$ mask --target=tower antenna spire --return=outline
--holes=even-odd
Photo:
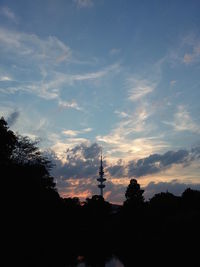
[[[98,183],[99,181],[98,188],[100,188],[100,194],[103,198],[103,188],[105,188],[105,184],[103,183],[107,180],[104,178],[104,174],[103,159],[102,153],[102,149],[101,147],[100,156],[100,161],[99,174],[99,178],[97,178]]]

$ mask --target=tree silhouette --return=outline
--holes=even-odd
[[[1,183],[5,196],[4,209],[6,212],[10,212],[11,216],[15,216],[21,225],[23,220],[25,221],[25,217],[28,218],[32,218],[33,221],[40,217],[46,220],[50,216],[57,212],[60,200],[59,194],[57,193],[53,177],[50,174],[51,165],[47,158],[44,157],[36,145],[36,142],[31,141],[28,137],[16,136],[9,128],[5,120],[1,117],[0,122],[0,159]],[[33,224],[30,219],[28,224]]]
[[[10,130],[9,129],[7,123],[4,119],[5,118],[1,117],[0,122],[0,164],[8,164],[8,163],[11,159],[12,153],[15,147],[17,140],[17,138],[14,133]]]
[[[127,207],[127,206],[132,207],[140,207],[144,202],[144,195],[143,197],[144,190],[141,189],[139,184],[138,184],[136,179],[131,179],[129,184],[125,193],[126,200],[124,202],[124,206]]]
[[[182,197],[182,199],[183,207],[187,209],[195,209],[200,211],[200,191],[191,189],[189,188],[188,188],[183,192]]]
[[[87,198],[84,206],[85,210],[91,215],[94,215],[98,217],[100,216],[104,216],[108,215],[111,209],[111,206],[109,202],[105,201],[103,197],[99,195],[93,195],[91,199],[89,198]]]
[[[14,132],[10,130],[4,118],[0,118],[0,161],[1,183],[3,199],[3,206],[1,210],[1,214],[3,225],[3,229],[6,229],[6,238],[5,242],[9,243],[10,253],[14,253],[18,256],[22,254],[28,257],[33,253],[35,258],[40,255],[40,251],[47,251],[52,248],[48,245],[52,239],[56,243],[55,229],[57,221],[60,222],[60,206],[61,200],[56,190],[54,180],[50,173],[51,164],[43,155],[40,151],[35,142],[33,142],[27,137],[18,136]],[[34,247],[34,242],[39,243]]]
[[[79,198],[77,197],[70,198],[70,197],[68,198],[64,198],[63,200],[65,204],[65,205],[67,208],[74,209],[79,208],[81,204]]]
[[[149,204],[151,211],[159,213],[159,215],[168,215],[177,212],[180,207],[180,197],[174,196],[172,193],[168,192],[163,192],[156,194],[150,199]]]
[[[39,189],[50,189],[55,190],[55,184],[49,172],[52,166],[50,162],[40,151],[37,145],[38,143],[34,141],[31,141],[28,137],[18,136],[13,133],[9,128],[6,122],[3,117],[0,120],[0,158],[1,172],[8,187],[9,183],[11,189],[15,184],[15,191],[19,190],[19,192],[23,188],[30,192],[35,186]]]

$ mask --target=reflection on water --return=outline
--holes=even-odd
[[[78,267],[87,267],[89,266],[94,267],[92,266],[98,267],[96,266],[101,267],[124,267],[124,266],[120,260],[116,257],[112,257],[111,259],[104,263],[103,262],[94,264],[93,266],[91,265],[86,265],[88,264],[84,262],[84,260],[76,266]]]

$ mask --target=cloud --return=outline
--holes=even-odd
[[[71,101],[71,102],[60,100],[58,100],[58,105],[60,108],[67,109],[71,108],[74,109],[78,110],[82,110],[82,109],[78,104],[76,101]]]
[[[0,76],[0,82],[3,82],[12,81],[12,78],[8,76],[4,75]]]
[[[16,15],[14,13],[9,7],[5,6],[0,8],[0,13],[5,17],[10,20],[14,22],[14,23],[18,23],[18,19]]]
[[[105,136],[98,136],[96,137],[99,142],[103,143],[106,148],[108,152],[109,157],[113,159],[113,160],[120,157],[126,159],[126,160],[132,158],[144,157],[156,151],[165,149],[169,146],[166,142],[162,141],[157,138],[153,137],[135,138],[130,139],[126,139],[126,134],[124,135],[120,135],[120,128],[119,131],[114,132],[109,135]]]
[[[146,80],[131,78],[129,78],[127,82],[128,83],[129,91],[129,100],[133,101],[133,102],[137,101],[142,98],[148,94],[153,92],[156,86],[155,84]]]
[[[91,197],[93,195],[97,194],[98,192],[97,184],[95,179],[79,179],[73,180],[75,179],[70,179],[64,180],[58,179],[57,184],[57,186],[59,190],[60,195],[63,197],[79,197],[83,202],[87,197]]]
[[[193,61],[193,57],[195,57],[191,54],[187,54],[187,52],[184,56],[183,61],[184,63],[188,64],[192,62]]]
[[[195,123],[189,112],[187,110],[185,106],[181,105],[179,105],[177,109],[178,109],[176,113],[174,115],[174,120],[171,122],[164,122],[165,124],[170,125],[174,128],[174,130],[178,132],[181,131],[188,131],[196,133],[200,133],[200,129],[199,125]]]
[[[78,8],[86,8],[94,6],[93,5],[93,0],[74,0],[74,1]]]
[[[72,147],[65,146],[65,162],[54,152],[50,150],[47,154],[49,158],[55,165],[52,171],[52,175],[56,178],[58,190],[64,197],[77,196],[82,199],[98,193],[97,183],[96,178],[98,177],[98,173],[100,161],[100,155],[101,147],[96,143],[86,142]],[[105,177],[107,178],[105,192],[105,196],[107,200],[118,203],[123,201],[124,197],[124,193],[130,178],[134,177],[139,178],[165,171],[170,169],[175,165],[185,167],[200,159],[200,147],[195,147],[190,150],[169,151],[163,154],[153,154],[147,157],[136,160],[131,160],[127,162],[119,160],[114,164],[108,160],[104,160]],[[179,194],[183,188],[189,187],[189,184],[184,184],[180,187],[178,182],[174,180],[170,182],[151,182],[146,185],[145,190],[145,197],[148,198],[157,192],[168,190],[173,193]]]
[[[193,160],[200,159],[200,146],[196,146],[198,147],[193,147],[191,150],[191,159]]]
[[[92,195],[99,194],[99,190],[97,186],[97,182],[96,179],[89,178],[83,179],[65,179],[61,178],[57,180],[57,185],[60,194],[64,197],[75,197],[73,196],[79,197],[83,202],[87,197],[91,197]],[[181,183],[177,180],[173,180],[169,182],[156,182],[152,181],[147,184],[147,186],[143,187],[144,191],[144,196],[146,200],[148,200],[158,193],[163,192],[169,192],[175,195],[179,196],[186,190],[184,189],[190,188],[196,190],[200,190],[200,184],[186,183]],[[113,203],[122,204],[125,199],[125,192],[128,184],[124,183],[115,183],[110,180],[106,180],[106,186],[104,190],[104,196],[106,200]]]
[[[20,115],[20,112],[19,111],[15,111],[13,112],[8,116],[7,121],[7,122],[9,126],[13,126],[16,122]]]
[[[50,149],[54,152],[61,162],[62,163],[66,163],[67,159],[66,158],[66,152],[68,149],[72,149],[77,146],[78,146],[83,143],[88,145],[90,144],[88,140],[88,139],[82,137],[72,136],[67,136],[67,138],[65,139],[61,138],[60,135],[54,133],[50,133],[47,138],[50,144]]]
[[[184,189],[190,188],[196,190],[200,190],[200,182],[199,184],[187,183],[181,183],[176,180],[176,179],[169,182],[158,182],[156,183],[152,181],[144,188],[145,192],[144,193],[145,197],[147,200],[152,197],[156,194],[162,192],[167,192],[167,191],[175,195],[179,196],[186,190]]]
[[[126,106],[126,112],[117,110],[114,111],[121,119],[111,130],[108,134],[96,136],[96,140],[104,145],[108,151],[109,157],[116,158],[137,158],[146,156],[157,151],[158,152],[165,149],[169,146],[167,142],[163,140],[163,135],[159,134],[159,130],[155,124],[155,121],[150,118],[155,112],[155,105],[150,104],[146,96],[151,93],[153,93],[161,77],[161,68],[162,60],[153,65],[154,72],[150,75],[145,74],[143,79],[142,77],[137,75],[129,75],[126,81],[124,89],[127,91]]]
[[[171,80],[170,82],[170,86],[173,87],[176,83],[178,81],[174,80]]]
[[[110,180],[105,182],[106,186],[104,190],[104,196],[107,201],[118,204],[122,204],[125,199],[125,193],[127,186],[127,184],[122,183],[118,183],[118,184],[113,182],[113,181]]]
[[[94,71],[80,71],[79,74],[77,70],[75,73],[67,71],[64,67],[70,64],[79,64],[81,60],[78,60],[69,46],[54,36],[49,36],[45,38],[42,38],[35,34],[30,34],[17,31],[12,31],[8,29],[0,27],[0,55],[2,60],[10,60],[13,66],[10,70],[11,73],[1,76],[0,81],[7,82],[0,87],[0,92],[6,94],[14,94],[17,92],[23,92],[26,94],[33,94],[46,100],[55,100],[59,107],[65,109],[69,109],[82,110],[82,109],[76,99],[61,99],[61,93],[78,84],[86,83],[90,83],[94,84],[112,73],[118,73],[120,69],[120,65],[117,63],[103,67]]]
[[[116,63],[117,64],[114,64],[110,65],[99,71],[87,73],[81,74],[77,74],[69,76],[70,79],[71,77],[72,82],[74,81],[78,81],[91,80],[98,79],[103,77],[107,75],[111,72],[118,72],[120,68],[120,65]]]
[[[134,112],[130,113],[126,113],[114,112],[119,114],[122,119],[108,134],[103,136],[99,135],[96,138],[98,142],[102,142],[106,148],[109,152],[109,156],[112,157],[116,154],[118,158],[120,157],[124,158],[143,157],[152,153],[166,148],[169,145],[164,141],[160,140],[162,136],[155,136],[151,135],[151,131],[156,129],[155,125],[148,120],[152,115],[154,113],[154,109],[150,107],[146,102],[144,102],[136,108]]]
[[[63,55],[67,56],[65,59],[69,61],[71,59],[72,53],[71,49],[64,43],[54,36],[49,36],[46,38],[41,38],[35,34],[29,34],[21,32],[13,31],[0,27],[0,41],[1,49],[8,53],[11,53],[12,56],[18,56],[25,58],[34,64],[36,62],[40,61],[41,63],[45,63],[49,64],[50,63],[55,65],[57,60]]]
[[[76,196],[81,198],[82,201],[86,198],[99,193],[99,190],[97,186],[98,183],[96,179],[98,176],[99,167],[100,163],[100,157],[101,147],[96,143],[83,143],[70,148],[66,148],[65,156],[66,160],[65,162],[61,161],[54,151],[47,151],[47,156],[55,165],[52,171],[52,175],[56,178],[57,187],[60,194],[64,197],[72,197]],[[108,181],[106,185],[106,192],[110,191],[107,195],[108,198],[111,193],[112,189],[114,186],[112,182]],[[104,166],[106,166],[106,161],[104,161]],[[118,189],[120,192],[120,187],[118,184]],[[115,198],[119,196],[116,194]]]
[[[200,147],[195,147],[190,150],[167,151],[166,153],[162,154],[151,154],[150,156],[146,157],[136,160],[129,160],[128,162],[124,162],[121,160],[113,164],[109,164],[107,161],[107,167],[106,169],[110,175],[110,176],[118,178],[129,177],[129,178],[133,177],[137,178],[159,173],[167,170],[171,168],[175,165],[180,165],[183,167],[187,167],[193,162],[200,159]]]
[[[189,53],[185,53],[183,58],[183,62],[186,64],[190,64],[196,62],[198,62],[200,59],[200,41],[198,40],[193,40],[192,44],[190,46],[192,51]]]
[[[64,130],[61,132],[65,135],[69,136],[74,137],[81,134],[87,133],[93,130],[91,129],[93,128],[87,128],[83,129],[78,131],[79,130]]]
[[[179,165],[183,168],[189,166],[193,162],[200,160],[200,147],[195,147],[190,150],[167,151],[166,153],[162,154],[155,153],[143,158],[137,159],[131,159],[124,161],[121,159],[116,162],[112,162],[112,158],[111,161],[108,153],[105,153],[110,160],[104,160],[104,166],[106,174],[110,177],[117,178],[130,178],[134,177],[137,178],[159,173],[171,169],[175,165]],[[62,132],[67,135],[71,137],[67,139],[67,142],[62,142],[55,144],[52,148],[56,153],[59,157],[61,163],[59,165],[55,170],[56,176],[61,176],[67,179],[74,178],[78,179],[83,178],[87,178],[96,177],[98,172],[99,164],[99,160],[101,148],[96,142],[92,144],[85,139],[76,137],[76,136],[81,133],[85,131],[80,132],[69,130]],[[62,151],[62,157],[60,157],[60,148]],[[78,143],[83,142],[80,144]]]
[[[118,55],[120,53],[121,49],[114,48],[109,51],[109,52],[111,56]]]
[[[128,113],[127,113],[123,111],[119,111],[117,110],[113,113],[117,114],[120,118],[125,118],[129,117]]]
[[[92,131],[94,129],[90,128],[86,128],[82,130],[82,132],[87,133]]]
[[[57,74],[55,70],[57,66],[57,60],[60,56],[65,55],[65,62],[72,60],[72,53],[71,49],[57,38],[53,36],[50,36],[46,38],[41,38],[34,34],[29,34],[10,30],[0,27],[0,42],[1,56],[2,60],[11,58],[13,67],[10,71],[13,71],[14,83],[13,83],[1,88],[1,93],[12,94],[18,91],[22,91],[33,94],[46,99],[56,99],[59,97],[59,93],[65,81],[62,77]],[[37,77],[34,81],[30,78],[30,72],[32,77]],[[7,74],[8,80],[4,76],[4,81],[11,80]]]
[[[81,131],[71,130],[66,130],[62,131],[63,134],[69,136],[77,136],[80,132]]]
[[[195,34],[193,33],[195,32],[185,35],[179,43],[178,47],[173,51],[172,50],[168,58],[174,66],[175,63],[180,63],[189,66],[193,64],[198,63],[200,60],[200,40],[199,35]]]
[[[99,145],[95,143],[93,144],[82,143],[82,144],[74,146],[73,148],[68,148],[65,153],[66,158],[64,163],[60,163],[53,171],[56,177],[60,177],[61,176],[65,178],[65,179],[74,178],[78,179],[83,178],[88,178],[95,177],[99,174],[98,173],[100,154],[101,149]],[[58,159],[56,156],[56,160]]]
[[[119,160],[118,160],[116,164],[112,164],[106,168],[107,172],[111,175],[110,176],[117,178],[126,177],[127,175],[126,166],[121,159]]]
[[[59,190],[60,195],[64,197],[75,197],[73,196],[79,197],[83,202],[87,197],[91,197],[93,195],[99,194],[99,188],[97,187],[98,183],[96,179],[96,178],[74,179],[66,179],[60,178],[58,179],[57,180],[57,186]],[[113,203],[121,204],[124,200],[125,196],[125,191],[127,186],[128,185],[119,183],[117,184],[111,181],[112,180],[107,180],[106,182],[106,186],[104,190],[104,198],[108,201],[109,201]]]
[[[169,168],[174,164],[188,164],[190,161],[189,152],[186,150],[181,150],[177,151],[169,151],[163,154],[164,155],[157,154],[153,154],[145,158],[137,160],[138,161],[129,161],[128,166],[128,176],[131,177],[138,177],[145,176],[150,174],[154,174],[160,172]]]
[[[58,103],[59,107],[69,109],[67,108],[72,108],[78,110],[82,110],[82,109],[75,100],[69,101],[65,101],[60,99],[60,91],[69,86],[73,86],[74,83],[87,82],[95,81],[104,77],[112,72],[114,73],[119,70],[119,64],[115,64],[106,67],[99,71],[95,72],[79,74],[67,74],[59,72],[56,72],[50,69],[47,74],[41,71],[42,79],[34,81],[35,82],[29,81],[17,81],[17,84],[14,86],[9,86],[5,88],[1,88],[1,93],[12,94],[18,91],[22,91],[36,95],[47,100],[56,99]]]

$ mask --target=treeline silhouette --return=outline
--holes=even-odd
[[[20,136],[11,131],[3,117],[0,120],[0,160],[1,182],[1,194],[3,198],[3,206],[1,210],[2,234],[2,250],[4,258],[2,266],[11,266],[13,261],[20,266],[75,266],[83,260],[86,266],[105,266],[105,262],[115,255],[120,259],[124,266],[134,266],[139,263],[149,262],[160,262],[160,258],[170,264],[176,260],[190,263],[198,257],[200,230],[200,191],[190,189],[186,189],[181,196],[176,196],[168,192],[162,192],[152,197],[149,201],[144,201],[143,191],[135,179],[131,179],[126,191],[124,205],[114,205],[104,200],[101,196],[96,195],[86,199],[83,204],[78,198],[61,198],[57,192],[54,178],[49,174],[53,164],[39,151],[37,142],[33,142],[27,137]]]

